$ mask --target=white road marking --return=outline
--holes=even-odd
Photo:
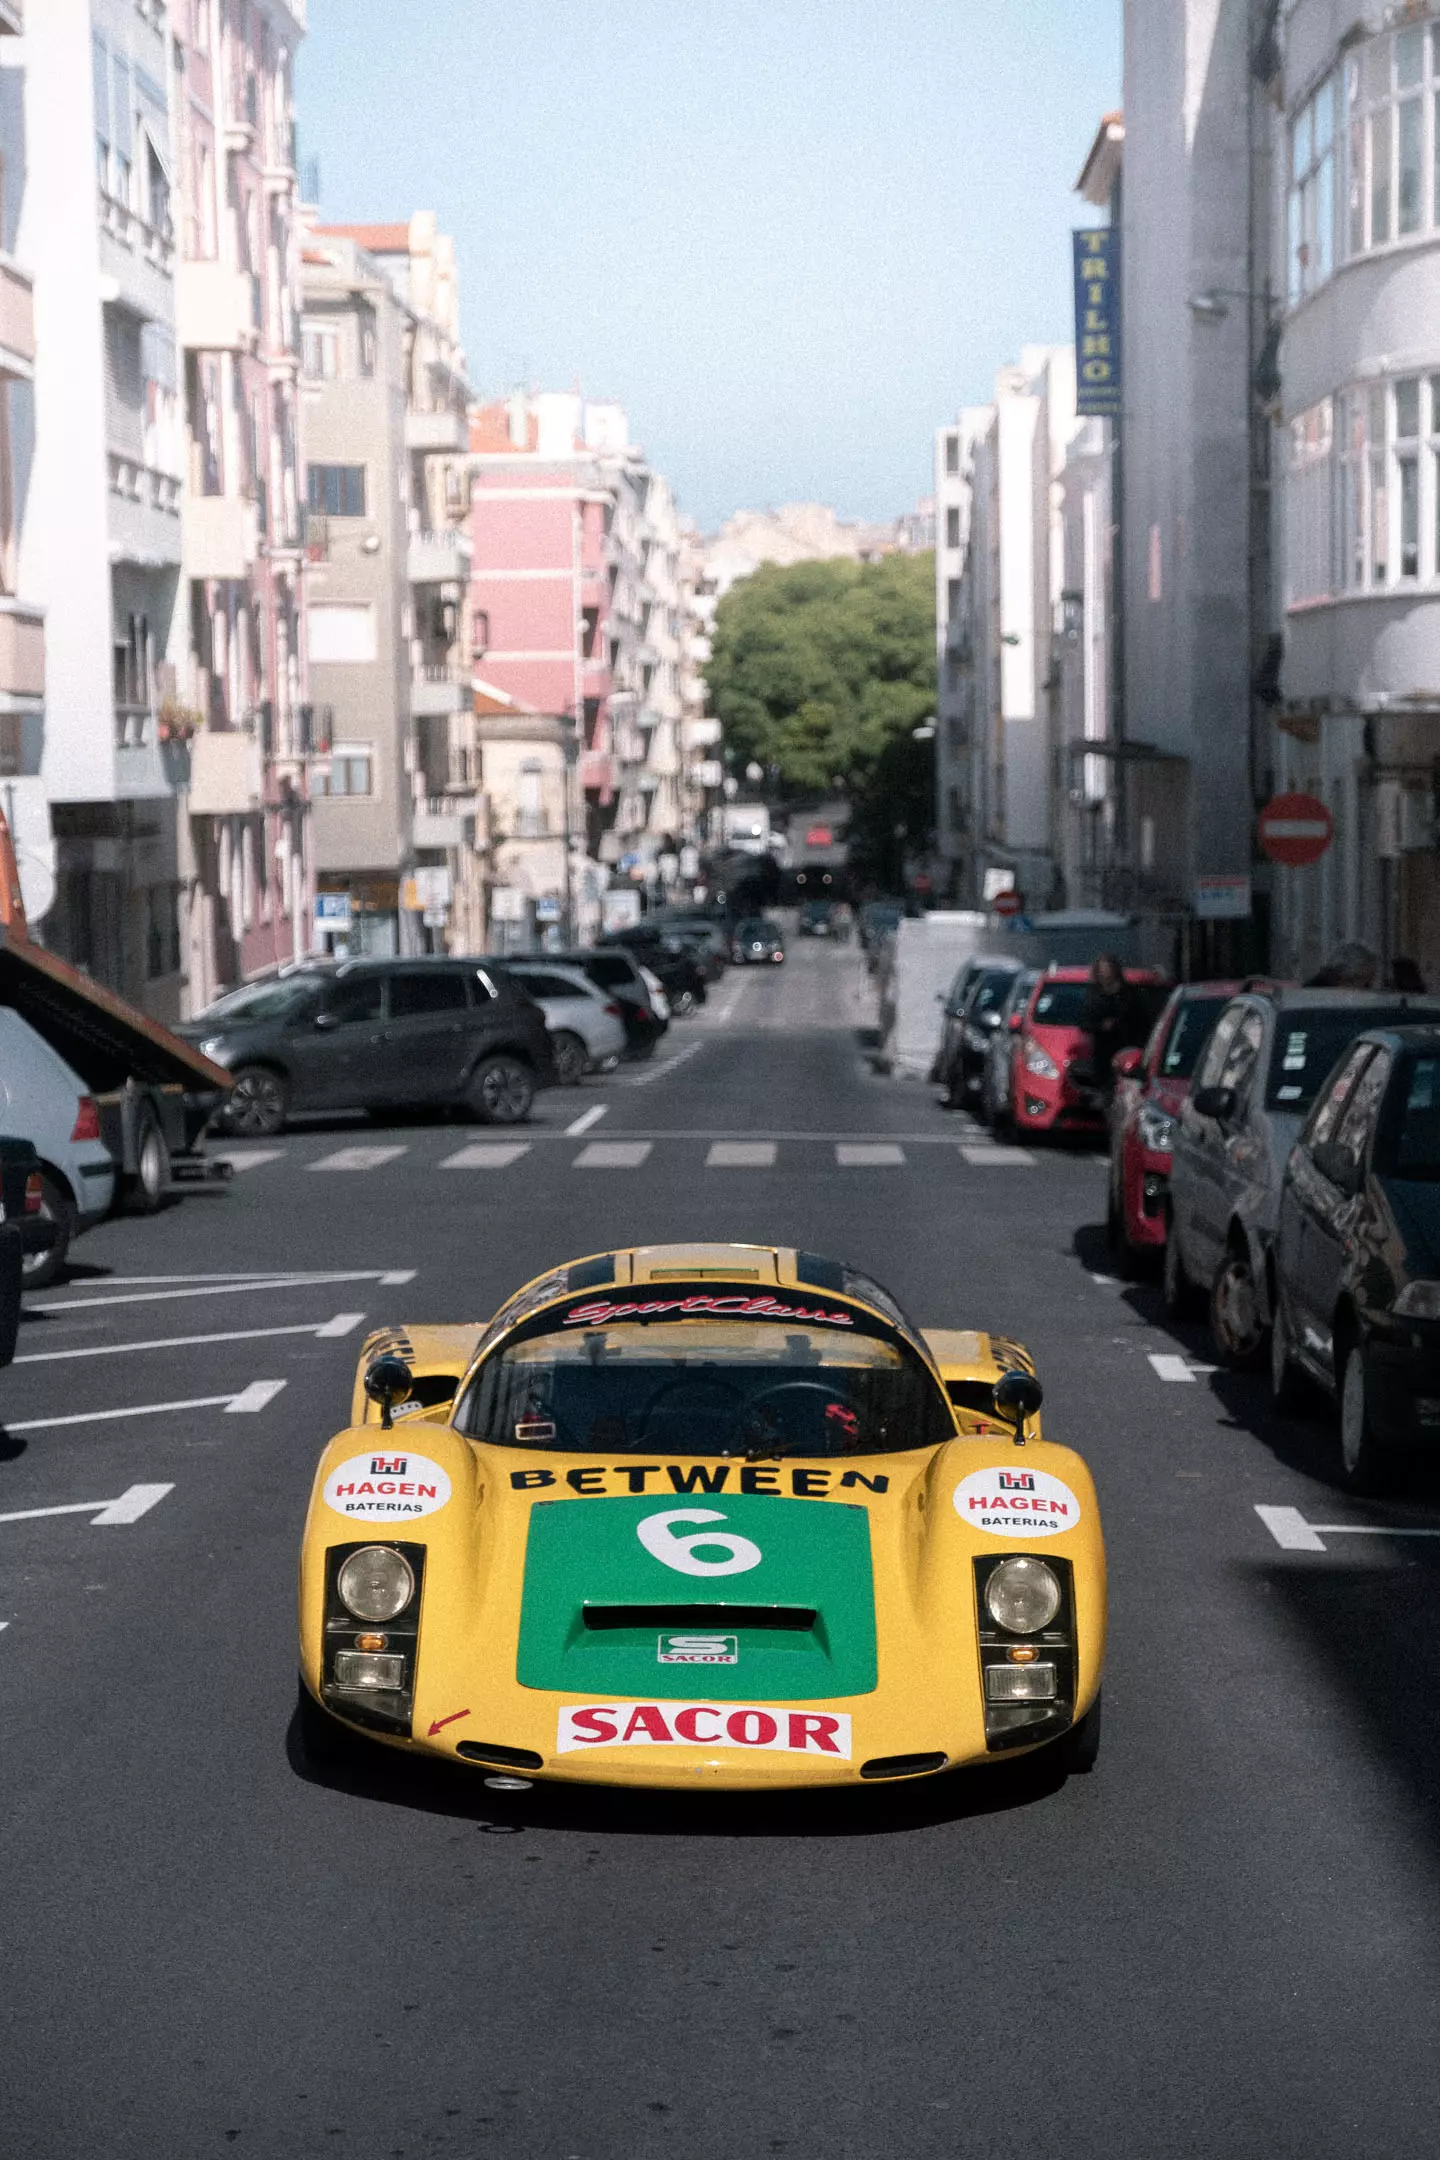
[[[1364,1523],[1326,1524],[1311,1524],[1293,1507],[1268,1506],[1256,1504],[1255,1511],[1282,1549],[1321,1552],[1326,1550],[1323,1539],[1339,1535],[1362,1535],[1392,1538],[1440,1538],[1440,1526],[1414,1526]]]
[[[405,1154],[408,1149],[403,1145],[356,1145],[340,1149],[329,1155],[310,1163],[307,1167],[309,1171],[366,1172],[379,1167]]]
[[[601,1104],[588,1109],[564,1128],[564,1137],[577,1137],[590,1130],[608,1114],[609,1105]]]
[[[473,1143],[442,1160],[438,1167],[445,1169],[505,1169],[529,1153],[529,1143]]]
[[[1175,1353],[1148,1353],[1148,1361],[1159,1379],[1172,1383],[1194,1383],[1199,1377],[1211,1374],[1219,1369],[1216,1365],[1194,1361]]]
[[[651,1142],[596,1142],[584,1147],[574,1161],[572,1168],[631,1169],[640,1167],[652,1151]]]
[[[142,1484],[132,1486],[115,1500],[69,1504],[0,1514],[0,1523],[24,1521],[74,1514],[90,1513],[94,1518],[94,1526],[109,1526],[135,1523],[174,1489],[173,1484]]]
[[[709,1038],[702,1038],[692,1042],[672,1056],[654,1064],[641,1074],[625,1077],[619,1084],[634,1088],[649,1085],[671,1072],[707,1047]]]
[[[117,1307],[144,1302],[168,1302],[183,1299],[329,1286],[353,1282],[376,1282],[384,1286],[406,1284],[414,1279],[415,1270],[380,1273],[373,1271],[351,1271],[318,1276],[278,1274],[264,1278],[201,1283],[192,1288],[128,1293],[119,1297],[96,1296],[29,1304],[29,1310],[42,1313]]]
[[[284,1379],[253,1381],[227,1404],[227,1414],[249,1414],[261,1411],[282,1392],[287,1384]]]
[[[841,1144],[836,1145],[835,1152],[837,1164],[842,1167],[887,1167],[903,1165],[906,1159],[903,1148],[892,1144]]]
[[[1092,1272],[1090,1278],[1097,1286],[1106,1289],[1117,1289],[1125,1287],[1121,1279],[1105,1274]]]
[[[710,1146],[706,1159],[706,1168],[772,1168],[775,1162],[777,1150],[774,1142],[715,1142]]]
[[[972,1166],[1033,1167],[1036,1159],[1032,1152],[1023,1148],[1007,1146],[992,1142],[988,1144],[965,1143],[960,1146],[960,1152],[965,1161]]]
[[[29,1353],[14,1360],[15,1365],[71,1360],[221,1343],[292,1336],[310,1336],[322,1339],[340,1338],[351,1333],[365,1318],[364,1313],[343,1313],[326,1322],[317,1324],[295,1324],[241,1331],[227,1331],[115,1344],[104,1344],[44,1352]]]
[[[140,1416],[163,1414],[207,1408],[257,1410],[270,1401],[286,1384],[281,1382],[252,1382],[247,1389],[201,1398],[193,1398],[169,1402],[128,1406],[123,1408],[24,1420],[6,1420],[6,1429],[11,1432],[67,1427],[92,1422],[105,1422]],[[261,1401],[258,1392],[262,1389],[270,1390]]]
[[[259,1167],[283,1157],[287,1151],[282,1148],[253,1150],[242,1153],[228,1153],[217,1155],[215,1159],[229,1163],[234,1174],[239,1174]]]

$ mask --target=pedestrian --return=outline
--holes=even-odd
[[[1306,982],[1305,987],[1331,987],[1369,990],[1376,987],[1380,971],[1378,955],[1369,947],[1357,941],[1349,941],[1338,946],[1318,971]]]
[[[1388,986],[1399,993],[1419,995],[1425,994],[1427,987],[1422,973],[1416,962],[1407,956],[1397,955],[1392,961]]]
[[[1138,1001],[1115,954],[1101,953],[1092,964],[1080,1023],[1091,1039],[1095,1084],[1108,1096],[1114,1087],[1113,1060],[1118,1051],[1137,1043],[1143,1031]]]

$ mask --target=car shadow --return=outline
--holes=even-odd
[[[28,1443],[23,1437],[11,1434],[0,1422],[0,1464],[12,1462],[19,1459],[27,1451]]]
[[[284,1744],[291,1769],[300,1780],[351,1796],[465,1822],[496,1835],[548,1830],[601,1835],[732,1839],[850,1837],[890,1835],[1008,1813],[1053,1798],[1066,1782],[1065,1773],[1040,1757],[892,1783],[779,1793],[695,1793],[537,1782],[522,1792],[494,1790],[484,1781],[507,1772],[402,1755],[357,1739],[334,1764],[314,1764],[303,1745],[298,1710],[291,1717]]]

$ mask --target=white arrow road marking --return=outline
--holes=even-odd
[[[1194,1383],[1198,1377],[1211,1374],[1219,1369],[1216,1365],[1193,1361],[1181,1355],[1170,1353],[1148,1353],[1148,1360],[1157,1376],[1161,1381],[1176,1383]]]
[[[134,1484],[115,1500],[69,1504],[0,1514],[0,1523],[6,1523],[85,1513],[92,1514],[95,1526],[127,1525],[136,1522],[175,1489],[173,1484]]]
[[[590,1130],[607,1115],[609,1106],[601,1104],[593,1107],[583,1113],[564,1128],[564,1137],[579,1136]]]
[[[364,1313],[343,1313],[324,1323],[290,1325],[242,1331],[230,1331],[118,1344],[103,1344],[63,1350],[28,1353],[13,1360],[16,1365],[70,1360],[229,1342],[292,1336],[309,1336],[321,1339],[332,1339],[348,1335],[365,1319]]]
[[[104,1309],[142,1302],[166,1302],[180,1299],[243,1294],[254,1292],[335,1286],[352,1282],[377,1282],[382,1286],[396,1286],[413,1281],[416,1270],[378,1272],[369,1270],[338,1272],[321,1276],[282,1275],[217,1282],[202,1281],[198,1286],[183,1289],[132,1291],[118,1297],[100,1296],[28,1304],[30,1310],[45,1313],[87,1309]]]
[[[285,1381],[253,1381],[246,1389],[207,1397],[35,1419],[6,1421],[6,1431],[16,1432],[72,1426],[90,1422],[104,1422],[139,1416],[162,1414],[217,1407],[229,1411],[252,1412],[265,1407],[286,1385]]]
[[[1254,1510],[1283,1549],[1322,1552],[1326,1550],[1323,1539],[1338,1535],[1367,1535],[1401,1538],[1440,1538],[1440,1527],[1357,1523],[1316,1525],[1308,1523],[1297,1508],[1257,1505]]]

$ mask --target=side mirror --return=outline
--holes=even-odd
[[[381,1424],[383,1429],[390,1429],[393,1422],[392,1413],[394,1405],[409,1400],[413,1392],[413,1375],[410,1368],[402,1358],[393,1354],[384,1354],[374,1359],[366,1369],[364,1387],[366,1395],[381,1406]]]
[[[1325,1141],[1314,1148],[1313,1155],[1315,1165],[1320,1174],[1342,1191],[1348,1193],[1354,1192],[1358,1187],[1357,1166],[1350,1152],[1333,1141]]]
[[[996,1383],[993,1392],[995,1409],[998,1415],[1011,1421],[1015,1427],[1017,1444],[1024,1445],[1026,1419],[1037,1415],[1043,1403],[1043,1387],[1034,1375],[1016,1367],[1006,1371]]]
[[[1138,1076],[1143,1068],[1143,1052],[1140,1048],[1130,1047],[1119,1051],[1112,1060],[1112,1070],[1118,1078],[1133,1078]]]
[[[1236,1105],[1236,1094],[1233,1088],[1215,1085],[1198,1088],[1191,1099],[1198,1115],[1226,1123],[1233,1117]]]

